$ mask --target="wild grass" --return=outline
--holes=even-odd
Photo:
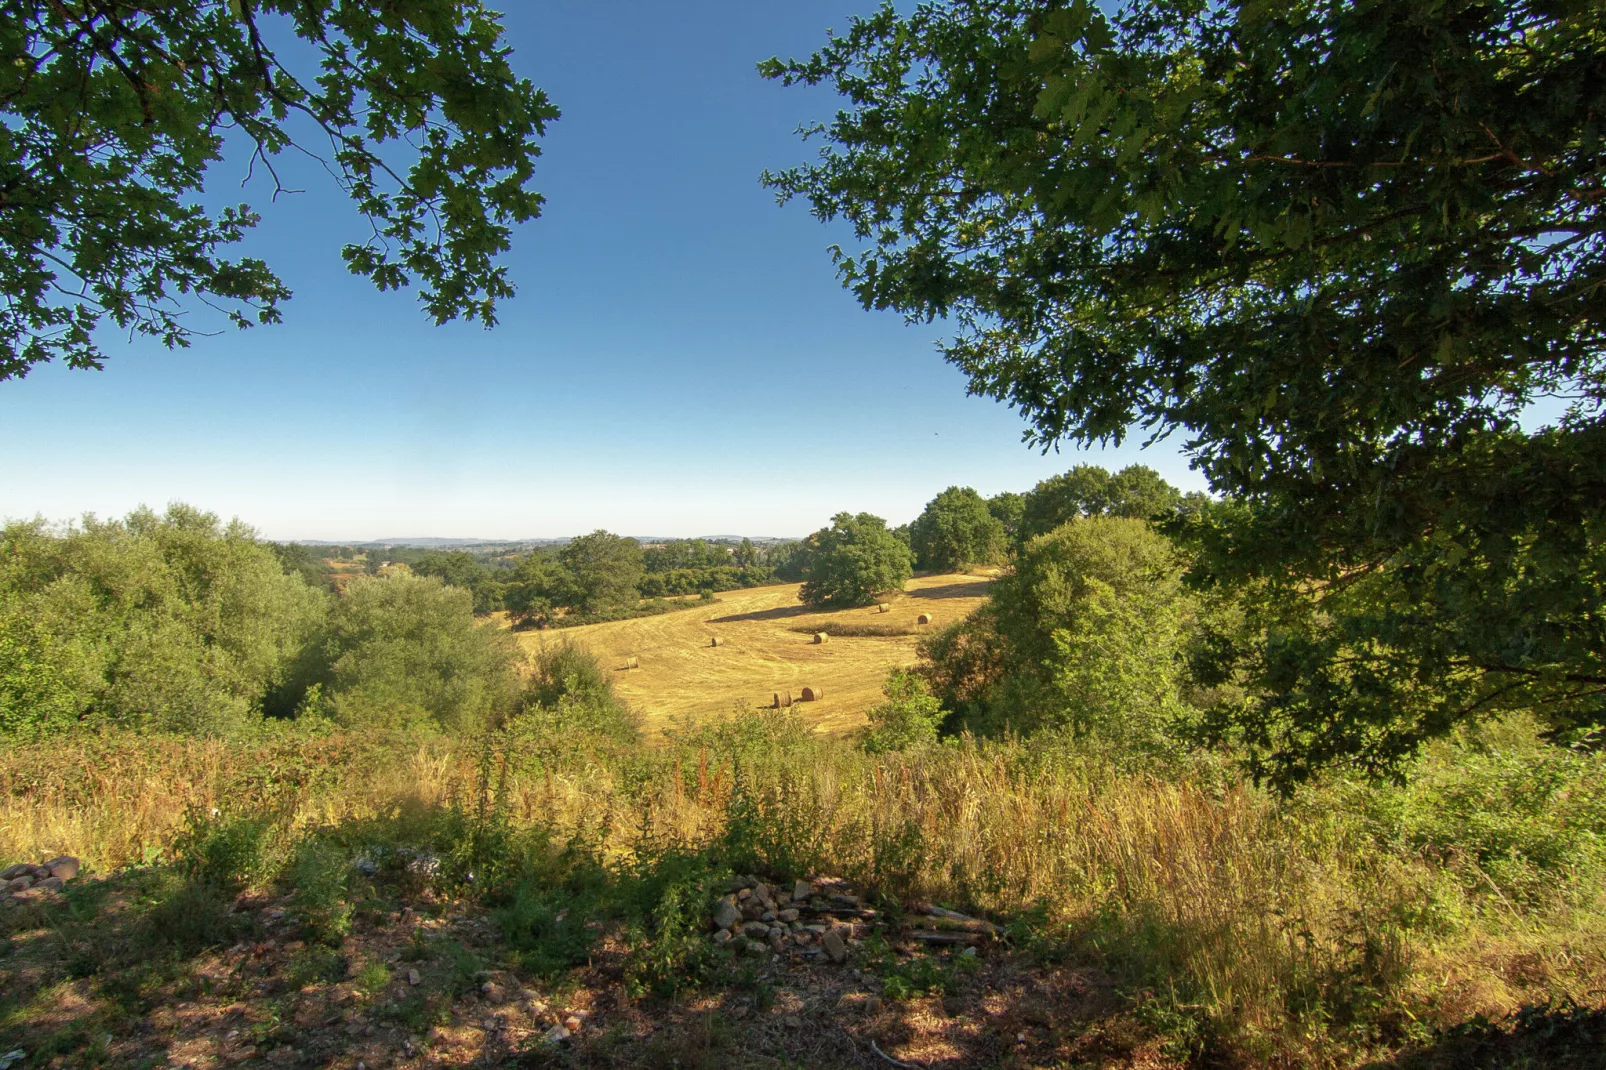
[[[401,872],[410,851],[429,848],[446,868],[507,889],[495,914],[510,947],[540,974],[586,954],[588,933],[564,928],[565,907],[577,904],[633,922],[643,953],[631,968],[631,984],[644,992],[682,982],[708,944],[694,938],[710,872],[843,875],[893,905],[922,899],[989,914],[1044,960],[1094,963],[1115,976],[1179,1046],[1227,1047],[1249,1060],[1347,1066],[1444,1025],[1544,1002],[1590,1004],[1606,984],[1606,861],[1606,762],[1599,753],[1552,747],[1521,721],[1434,748],[1405,788],[1333,780],[1284,801],[1237,779],[1226,765],[1201,758],[1184,768],[1129,769],[1069,745],[959,742],[906,754],[873,755],[811,732],[782,710],[677,734],[655,749],[508,733],[476,743],[299,732],[235,743],[116,735],[0,751],[0,862],[73,852],[101,872],[164,858],[188,866],[193,878],[249,884],[289,879],[321,930],[335,935],[346,922],[343,861],[362,855]],[[912,975],[897,982],[915,993],[944,982]]]

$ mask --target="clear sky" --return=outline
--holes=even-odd
[[[280,326],[201,338],[186,352],[108,337],[109,365],[98,374],[48,366],[0,387],[0,516],[64,519],[180,500],[255,524],[269,538],[554,537],[602,527],[627,534],[803,535],[845,508],[907,522],[944,486],[1018,491],[1083,459],[1113,467],[1146,462],[1186,490],[1203,486],[1173,448],[1041,455],[1021,444],[1022,420],[1006,407],[965,394],[965,380],[934,351],[942,326],[906,326],[898,315],[864,312],[836,280],[825,248],[850,236],[817,223],[801,203],[778,208],[758,174],[804,161],[815,149],[794,136],[800,122],[829,116],[837,104],[828,92],[781,88],[756,76],[756,60],[808,52],[868,2],[531,2],[503,4],[515,67],[545,89],[564,113],[546,137],[535,184],[549,199],[542,218],[518,230],[508,262],[519,291],[490,333],[475,325],[431,326],[409,293],[379,294],[345,271],[337,250],[363,228],[342,197],[307,164],[285,159],[289,182],[308,191],[271,203],[259,182],[244,191],[266,217],[248,248],[274,265],[295,292]],[[217,167],[208,197],[239,200],[243,156]]]

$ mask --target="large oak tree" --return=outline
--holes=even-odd
[[[1188,529],[1200,555],[1192,579],[1249,596],[1249,627],[1208,644],[1201,671],[1248,681],[1253,701],[1221,715],[1284,781],[1339,758],[1381,771],[1455,724],[1513,704],[1544,711],[1559,729],[1606,719],[1602,530],[1606,522],[1606,424],[1602,418],[1606,272],[1606,7],[1593,0],[1132,1],[1108,15],[1086,0],[945,0],[901,15],[889,4],[803,60],[764,64],[772,78],[835,87],[845,98],[815,163],[767,177],[782,198],[803,197],[821,218],[847,220],[859,242],[835,253],[843,279],[865,305],[958,324],[946,352],[977,392],[1009,401],[1027,417],[1035,444],[1117,442],[1132,433],[1175,434],[1214,488],[1238,504],[1205,511]]]

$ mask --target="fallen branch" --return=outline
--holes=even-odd
[[[899,1060],[889,1055],[881,1050],[872,1038],[870,1045],[872,1051],[892,1065],[907,1070],[919,1070],[916,1064],[911,1063]]]

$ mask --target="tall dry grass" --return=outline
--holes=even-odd
[[[707,848],[726,864],[788,873],[841,875],[893,898],[931,900],[1036,922],[1015,934],[1026,946],[1052,946],[1103,965],[1132,989],[1153,988],[1167,1012],[1249,1049],[1327,1062],[1472,1013],[1498,1014],[1546,998],[1594,999],[1606,990],[1605,930],[1599,889],[1522,904],[1474,886],[1423,852],[1384,848],[1363,819],[1319,796],[1288,804],[1211,770],[1123,771],[1109,762],[1035,745],[962,743],[919,754],[875,756],[809,733],[784,713],[672,737],[667,747],[609,749],[578,740],[498,740],[487,750],[440,740],[293,733],[240,743],[117,736],[0,751],[0,862],[66,852],[102,871],[161,857],[192,807],[277,812],[290,829],[381,822],[404,814],[493,801],[515,829],[540,829],[565,840],[582,830],[605,860],[624,858],[667,842]]]

